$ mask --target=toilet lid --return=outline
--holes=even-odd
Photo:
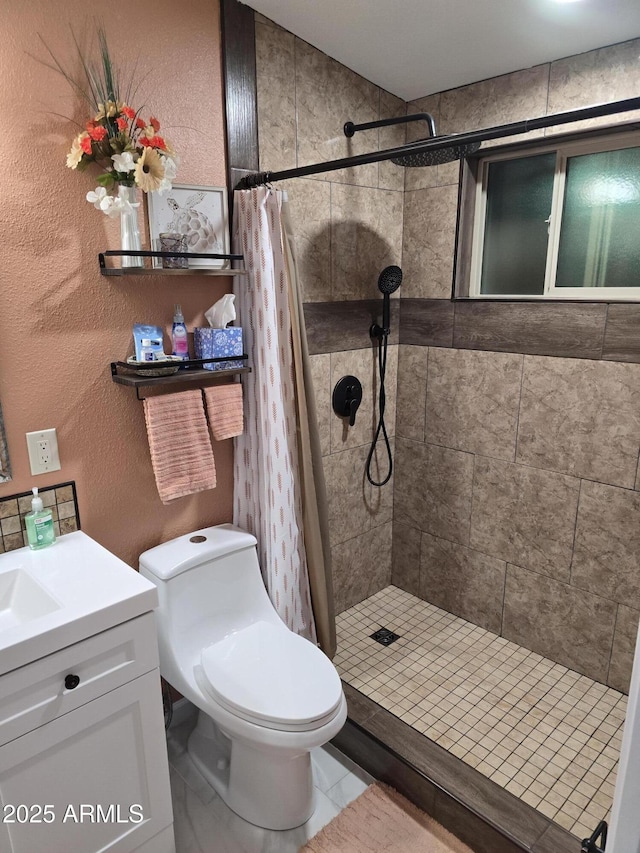
[[[275,728],[285,727],[293,729],[310,728],[321,725],[339,707],[342,697],[342,685],[336,669],[328,658],[312,643],[288,630],[284,624],[280,625],[259,622],[232,634],[204,649],[201,654],[201,664],[213,697],[234,714],[256,723]]]

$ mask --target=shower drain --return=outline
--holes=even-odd
[[[399,639],[399,635],[396,634],[388,629],[384,628],[380,628],[380,629],[373,633],[370,637],[381,644],[386,646],[389,645],[398,639]]]

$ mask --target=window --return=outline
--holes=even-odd
[[[477,160],[472,178],[465,179],[466,207],[473,210],[473,227],[468,229],[468,237],[472,240],[470,260],[467,264],[467,249],[460,248],[458,277],[462,282],[458,294],[474,297],[616,299],[640,300],[640,145],[638,135],[626,133],[587,141],[566,141],[526,151],[493,153]]]

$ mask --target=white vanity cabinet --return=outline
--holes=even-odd
[[[26,656],[21,642],[3,650],[4,631],[0,631],[0,658],[5,670],[0,677],[0,853],[175,853],[171,799],[153,607],[156,601],[144,578],[109,554],[119,567],[107,582],[113,585],[126,577],[126,589],[119,592],[125,605],[118,609],[113,598],[95,607],[91,621],[76,610],[76,619],[65,624],[60,613],[49,623],[50,652],[34,659],[33,648],[44,648],[30,628],[31,661],[7,670],[7,662]],[[20,566],[56,597],[55,572],[44,572],[44,561],[28,560]],[[117,612],[133,617],[118,622]],[[62,592],[59,611],[66,609]],[[90,623],[99,629],[87,635]],[[75,635],[74,643],[58,646]],[[79,633],[75,625],[79,620],[84,626]],[[111,573],[115,564],[105,559]]]

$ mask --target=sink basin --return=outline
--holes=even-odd
[[[61,607],[47,592],[28,572],[20,568],[0,573],[0,631],[20,625],[49,614]]]

